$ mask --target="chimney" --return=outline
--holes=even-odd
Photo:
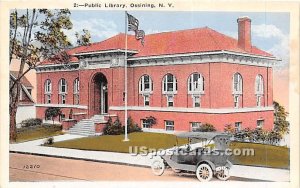
[[[246,51],[251,51],[251,19],[249,17],[245,16],[237,19],[238,25],[238,46]]]

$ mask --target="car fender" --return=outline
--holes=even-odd
[[[197,163],[197,168],[200,164],[204,163],[208,164],[208,166],[209,164],[213,171],[217,170],[216,169],[216,168],[215,164],[208,160],[204,160],[202,161],[201,161]]]

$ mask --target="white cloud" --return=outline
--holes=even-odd
[[[285,36],[284,35],[281,30],[274,25],[266,24],[262,24],[258,25],[253,25],[252,28],[252,33],[258,37],[269,38],[273,37],[277,38],[281,38]]]
[[[71,43],[75,45],[76,41],[75,32],[82,32],[83,29],[86,29],[90,31],[92,39],[92,42],[98,42],[100,38],[100,40],[105,39],[117,34],[118,33],[117,29],[117,25],[112,21],[105,20],[97,18],[90,18],[92,19],[78,20],[72,20],[73,26],[72,30],[66,30],[64,31],[68,37],[71,41]]]
[[[289,35],[284,34],[279,28],[274,25],[268,24],[261,24],[259,25],[253,25],[252,28],[252,34],[255,36],[268,39],[273,39],[278,42],[271,47],[271,48],[267,50],[270,53],[274,55],[282,60],[281,62],[277,62],[277,65],[275,66],[275,70],[279,71],[287,67],[289,63]]]

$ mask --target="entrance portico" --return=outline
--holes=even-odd
[[[90,116],[101,114],[107,114],[108,112],[108,89],[107,84],[108,84],[106,76],[102,73],[96,73],[93,77],[92,82],[91,80],[90,95],[90,105],[89,112]]]

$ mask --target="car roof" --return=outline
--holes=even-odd
[[[214,137],[218,137],[222,136],[223,137],[230,137],[230,135],[226,133],[222,132],[182,132],[184,133],[180,133],[176,134],[177,137],[186,138],[198,138],[209,139],[213,139]]]

